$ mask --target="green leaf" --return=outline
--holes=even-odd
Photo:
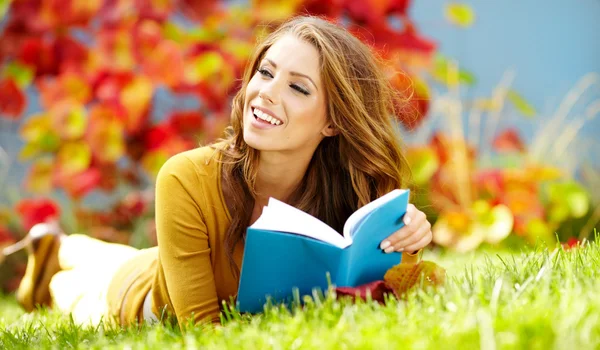
[[[445,56],[438,54],[435,58],[432,73],[431,73],[434,79],[448,86],[454,86],[457,82],[453,81],[453,77],[448,75],[450,62]],[[458,83],[470,86],[474,85],[476,83],[476,79],[474,75],[470,72],[463,70],[459,68],[457,73],[458,79]]]
[[[439,167],[439,162],[434,150],[430,148],[413,148],[408,150],[407,157],[412,171],[413,179],[417,185],[422,185],[429,181]]]
[[[88,145],[81,141],[76,142],[71,142],[63,144],[60,148],[57,155],[57,160],[63,170],[70,174],[82,172],[90,166],[92,158],[92,153]]]
[[[166,40],[170,40],[176,42],[176,43],[180,43],[182,42],[184,38],[184,34],[182,29],[174,23],[172,22],[167,22],[164,24],[163,31],[163,35]]]
[[[514,90],[510,89],[507,94],[508,99],[515,107],[518,111],[526,117],[530,118],[535,116],[536,111],[532,105],[522,96]]]
[[[33,80],[34,76],[34,69],[17,61],[13,61],[5,66],[2,73],[4,77],[12,78],[21,89],[25,88],[30,85]]]
[[[13,0],[0,0],[0,21],[4,20],[9,8],[12,1]]]
[[[208,52],[193,59],[187,67],[188,68],[185,73],[185,80],[189,82],[199,82],[203,81],[212,75],[221,71],[225,63],[223,57],[219,53],[215,52]]]
[[[556,206],[566,206],[569,215],[574,218],[580,218],[586,215],[590,206],[590,201],[589,196],[585,189],[578,183],[574,181],[570,181],[568,182],[551,184],[548,188],[549,200]],[[559,210],[563,211],[566,209],[561,209]]]
[[[465,28],[470,27],[473,23],[475,19],[475,13],[470,5],[458,3],[451,3],[446,6],[445,11],[446,18],[453,24],[457,26]]]

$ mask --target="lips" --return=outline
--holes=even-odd
[[[257,106],[251,106],[251,112],[255,117],[256,119],[260,119],[266,122],[271,123],[278,126],[283,124],[283,120],[280,118],[273,112],[266,108]]]

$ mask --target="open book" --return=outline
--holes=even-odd
[[[328,288],[327,273],[334,285],[352,287],[382,279],[387,270],[401,261],[401,253],[386,254],[379,247],[381,242],[404,225],[402,220],[408,204],[409,190],[401,190],[397,189],[360,208],[347,219],[343,229],[343,233],[339,233],[318,219],[296,208],[271,198],[259,218],[247,231],[237,301],[239,310],[243,312],[260,312],[269,297],[274,303],[291,299],[296,287],[301,295],[310,294],[315,287],[324,291]]]

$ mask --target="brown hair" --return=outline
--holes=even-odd
[[[327,118],[330,124],[340,132],[335,136],[324,138],[316,149],[303,180],[290,197],[290,204],[318,218],[341,233],[346,219],[358,208],[396,188],[406,187],[409,176],[408,164],[402,153],[397,125],[394,120],[394,102],[396,97],[376,58],[368,47],[343,28],[320,18],[301,16],[284,23],[259,44],[249,63],[243,76],[241,88],[232,101],[231,125],[226,129],[225,146],[219,150],[222,154],[224,183],[232,197],[232,222],[226,233],[227,254],[237,275],[240,271],[233,262],[233,249],[243,239],[253,211],[255,195],[255,181],[258,168],[258,151],[248,146],[243,139],[243,114],[245,90],[265,53],[280,37],[290,34],[315,46],[320,55],[322,80],[326,91]]]

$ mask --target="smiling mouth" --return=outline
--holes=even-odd
[[[277,126],[282,125],[280,124],[284,124],[279,120],[266,113],[265,113],[258,109],[252,107],[252,112],[255,118],[261,121]]]

